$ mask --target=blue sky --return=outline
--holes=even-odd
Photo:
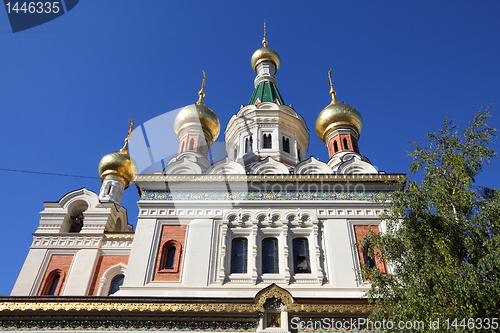
[[[205,103],[218,114],[223,129],[231,116],[250,99],[255,75],[250,67],[250,57],[261,45],[264,19],[267,19],[269,45],[280,54],[282,63],[277,75],[280,91],[286,104],[291,104],[304,118],[311,131],[308,155],[328,161],[327,149],[315,134],[314,126],[317,115],[330,101],[327,73],[331,67],[338,99],[356,107],[364,118],[364,128],[359,143],[360,151],[381,170],[391,173],[405,173],[411,160],[405,155],[411,148],[409,141],[426,141],[425,133],[438,130],[447,114],[463,127],[474,115],[478,108],[495,104],[490,122],[493,127],[500,128],[500,64],[500,2],[496,1],[219,1],[178,1],[82,0],[72,11],[44,25],[16,34],[11,33],[5,9],[0,9],[0,37],[2,70],[0,76],[0,93],[2,158],[0,168],[96,177],[90,179],[1,171],[0,216],[2,227],[0,242],[1,260],[0,295],[9,295],[25,259],[45,201],[57,201],[68,192],[83,187],[98,192],[97,166],[102,156],[121,148],[131,118],[138,125],[165,113],[195,102],[201,82],[201,70],[207,71]],[[478,185],[500,187],[499,161],[495,160],[477,180]],[[133,185],[126,191],[122,203],[128,210],[129,223],[136,225],[138,193]],[[166,138],[164,144],[175,149],[176,141]]]

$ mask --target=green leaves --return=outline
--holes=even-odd
[[[425,331],[437,332],[426,325],[432,320],[472,318],[500,317],[500,193],[499,189],[475,188],[475,178],[497,153],[488,146],[499,131],[488,126],[486,121],[491,115],[489,109],[479,111],[466,129],[461,132],[448,118],[444,121],[442,130],[427,134],[429,141],[428,146],[412,143],[414,150],[408,154],[414,158],[408,172],[421,178],[421,182],[409,181],[393,194],[390,206],[382,216],[387,225],[387,233],[383,235],[371,235],[366,241],[373,248],[382,248],[382,256],[393,269],[392,275],[384,276],[373,269],[363,267],[364,275],[369,274],[372,286],[368,294],[369,298],[378,305],[378,310],[372,315],[374,320],[411,321],[425,321]],[[457,326],[450,327],[449,331],[464,331],[471,332],[476,330]],[[399,332],[406,330],[394,329]]]

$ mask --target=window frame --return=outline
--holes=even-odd
[[[260,260],[261,268],[261,274],[280,274],[280,268],[279,241],[277,237],[271,236],[267,236],[261,239],[261,256]],[[272,240],[274,244],[273,252],[272,255],[265,253],[265,246],[264,244]],[[272,257],[273,265],[273,271],[267,271],[266,265],[268,261],[267,257]]]
[[[310,250],[309,241],[308,237],[301,236],[297,236],[292,239],[292,253],[293,259],[292,257],[293,267],[293,274],[311,274],[312,268],[311,270]],[[305,254],[305,258],[307,265],[307,271],[305,272],[298,272],[298,256],[296,253],[296,248],[295,244],[300,240],[305,242],[305,248],[304,246]]]
[[[231,239],[231,254],[229,272],[231,274],[248,274],[248,239],[247,237],[235,237]],[[243,267],[242,271],[235,271],[235,255],[236,257],[235,250],[235,241],[241,241],[239,240],[243,241],[243,252],[242,254],[238,254],[241,258]]]
[[[162,245],[161,249],[161,253],[160,257],[159,266],[157,270],[160,273],[178,273],[179,271],[180,261],[181,257],[182,247],[181,243],[176,240],[168,240]],[[167,268],[168,258],[169,251],[173,248],[171,247],[175,248],[174,253],[173,264],[173,268]]]

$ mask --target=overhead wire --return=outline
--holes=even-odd
[[[69,177],[80,178],[95,179],[99,179],[99,177],[84,176],[76,175],[62,174],[56,173],[42,172],[36,171],[22,170],[14,169],[0,168],[0,171],[18,172],[22,173],[39,174],[43,175],[60,176]]]

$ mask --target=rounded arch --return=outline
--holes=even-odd
[[[80,199],[81,200],[76,200],[70,203],[67,208],[67,213],[65,217],[61,226],[60,232],[66,233],[67,232],[78,232],[82,229],[84,217],[85,217],[84,212],[89,209],[89,204],[86,200]]]
[[[116,265],[111,267],[107,270],[104,273],[101,278],[99,282],[99,286],[97,294],[99,296],[108,296],[109,290],[111,286],[111,283],[114,277],[120,275],[125,275],[126,270],[127,266],[124,263],[120,263]]]
[[[54,296],[59,296],[61,293],[65,278],[66,274],[63,270],[59,269],[54,269],[47,275],[40,289],[39,294],[41,296],[47,295]]]
[[[169,240],[164,243],[161,249],[161,255],[158,270],[160,272],[178,273],[179,269],[181,256],[183,250],[182,245],[179,241],[175,240]]]

